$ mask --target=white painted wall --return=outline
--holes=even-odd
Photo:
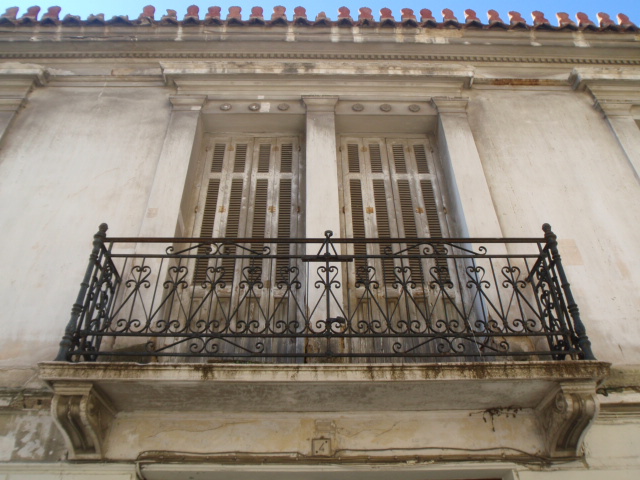
[[[542,90],[522,88],[474,90],[469,106],[469,117],[499,220],[505,237],[542,236],[541,225],[546,222],[551,224],[560,241],[559,246],[571,285],[597,359],[623,364],[640,363],[640,332],[636,326],[640,309],[640,252],[638,245],[640,218],[640,188],[627,159],[602,114],[592,107],[593,102],[587,95],[564,88]]]
[[[3,332],[0,338],[0,367],[28,365],[54,357],[87,264],[93,235],[101,222],[108,222],[111,235],[134,236],[138,234],[160,150],[164,139],[170,110],[167,91],[161,88],[72,88],[46,87],[32,91],[25,109],[19,112],[3,142],[0,157],[0,230],[2,234],[0,289],[0,323]]]

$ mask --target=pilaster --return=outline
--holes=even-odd
[[[207,97],[203,95],[181,95],[169,97],[172,107],[170,119],[164,140],[148,202],[147,209],[140,232],[140,237],[170,236],[175,234],[179,219],[181,202],[194,147],[196,143],[196,134],[201,110]]]
[[[335,108],[339,97],[331,96],[306,96],[302,98],[307,110],[306,117],[306,167],[305,171],[306,197],[306,229],[305,233],[307,238],[323,238],[325,230],[332,230],[335,236],[339,236],[340,230],[339,188],[335,118]]]
[[[454,210],[451,217],[455,219],[458,236],[479,237],[493,237],[498,238],[503,236],[481,161],[469,123],[467,113],[468,98],[459,97],[451,98],[433,97],[432,103],[438,112],[438,142],[445,172],[445,180],[452,198]]]
[[[303,101],[306,106],[306,153],[305,176],[305,238],[322,238],[329,229],[335,237],[340,236],[340,212],[335,113],[338,96],[303,96]],[[339,305],[342,294],[340,279],[342,279],[341,264],[332,264],[329,270],[325,272],[330,290],[323,293],[318,289],[314,289],[310,292],[309,305],[315,305],[312,321],[326,321],[334,314],[342,310],[342,305]],[[308,245],[307,254],[317,254],[317,247]],[[315,343],[319,340],[313,339],[308,346],[311,350],[315,350]]]
[[[47,81],[47,73],[44,68],[36,65],[28,65],[16,63],[5,63],[0,65],[0,143],[18,112],[23,106],[30,91],[36,86],[44,85]]]
[[[602,99],[596,98],[594,105],[603,113],[610,127],[624,152],[635,175],[636,179],[640,182],[640,128],[630,112],[635,103],[631,101],[621,101]],[[640,100],[636,103],[640,106]]]
[[[632,169],[636,178],[640,183],[640,129],[632,113],[633,107],[640,107],[640,69],[626,69],[611,67],[585,67],[574,69],[569,80],[575,90],[580,91],[588,91],[594,99],[594,106],[603,113],[606,120],[622,149]]]

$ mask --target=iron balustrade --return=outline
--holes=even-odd
[[[183,361],[190,357],[209,357],[199,361],[277,361],[282,362],[345,361],[390,362],[406,361],[489,361],[499,359],[595,359],[561,262],[556,239],[548,224],[543,225],[544,237],[505,239],[448,238],[335,239],[329,231],[320,239],[192,238],[107,238],[105,223],[95,236],[89,264],[56,360],[62,361],[131,360]]]

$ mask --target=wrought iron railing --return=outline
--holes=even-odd
[[[487,361],[497,359],[594,359],[558,253],[556,237],[545,223],[544,238],[493,239],[458,238],[454,239],[334,239],[330,231],[321,239],[106,238],[107,224],[95,235],[89,265],[56,359],[61,361],[130,360],[148,357],[145,361],[183,361],[189,357],[204,357],[209,361],[352,361]]]

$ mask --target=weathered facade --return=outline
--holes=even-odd
[[[309,18],[300,6],[292,16],[279,6],[269,16],[256,6],[248,16],[233,6],[225,16],[214,6],[204,16],[193,6],[182,19],[173,10],[158,19],[150,6],[137,19],[61,16],[57,6],[40,17],[36,6],[21,17],[11,8],[0,18],[0,219],[3,233],[0,285],[0,478],[208,479],[249,478],[545,479],[638,478],[640,434],[640,250],[637,242],[640,232],[640,33],[628,17],[599,14],[599,22],[559,13],[557,26],[535,11],[529,23],[514,11],[506,22],[493,10],[485,23],[470,9],[462,22],[448,9],[437,20],[429,10],[354,14],[342,7],[337,18]]]

